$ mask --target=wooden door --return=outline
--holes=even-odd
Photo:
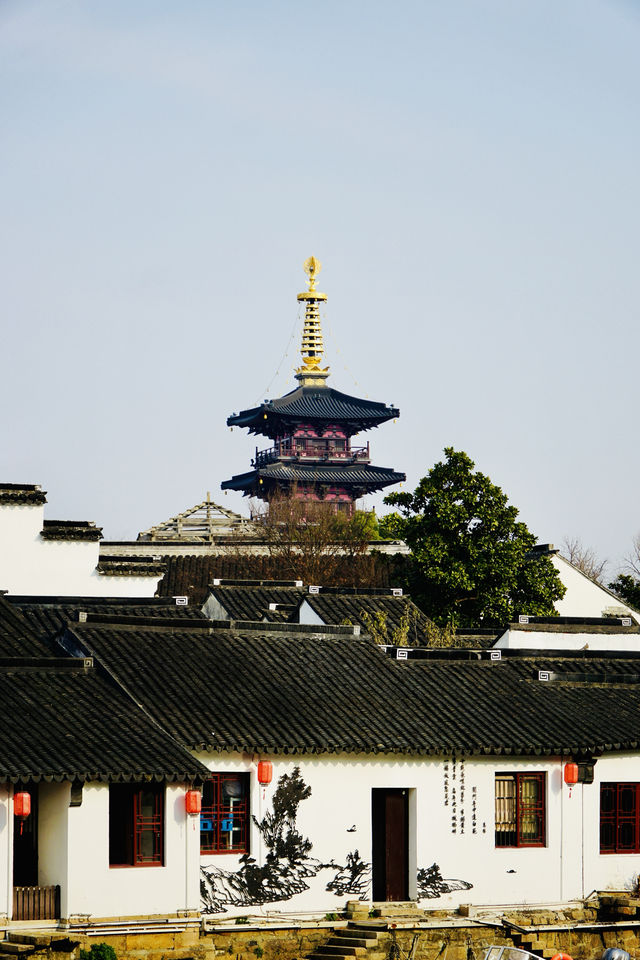
[[[372,855],[373,901],[406,901],[408,897],[408,789],[372,789]]]

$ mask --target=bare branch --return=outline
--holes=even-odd
[[[599,559],[594,550],[583,545],[579,538],[571,538],[567,536],[562,542],[561,555],[586,576],[598,583],[603,584],[608,561]],[[638,548],[640,551],[640,535],[638,541]]]

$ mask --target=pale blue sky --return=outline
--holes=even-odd
[[[293,388],[299,333],[297,293],[305,287],[302,263],[312,252],[323,262],[320,288],[329,294],[324,334],[332,386],[400,406],[400,420],[368,434],[375,463],[406,471],[410,489],[449,445],[465,450],[507,493],[541,541],[577,536],[612,561],[612,574],[639,530],[636,365],[638,346],[640,4],[616,0],[423,0],[419,2],[209,2],[153,0],[0,0],[0,167],[3,357],[0,480],[41,483],[49,492],[48,517],[94,519],[110,538],[129,537],[202,499],[208,488],[219,502],[244,512],[248,501],[219,491],[221,481],[248,468],[256,441],[224,426],[228,414]]]

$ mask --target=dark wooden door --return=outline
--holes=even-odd
[[[31,810],[30,815],[22,820],[14,816],[14,823],[13,856],[14,860],[13,879],[14,886],[35,886],[38,882],[38,792],[37,785],[16,784],[15,792],[28,792],[31,797]]]
[[[408,899],[408,789],[372,789],[372,857],[373,897],[374,901],[404,901]]]

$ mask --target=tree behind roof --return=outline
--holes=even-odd
[[[412,493],[392,493],[385,498],[385,503],[399,507],[400,513],[395,528],[409,546],[412,556],[407,578],[407,585],[413,599],[435,623],[471,626],[486,622],[507,623],[522,613],[533,615],[551,615],[555,613],[554,603],[564,595],[565,589],[550,558],[532,552],[537,540],[523,522],[517,520],[518,512],[501,489],[482,473],[473,470],[475,465],[467,453],[445,447],[445,459],[435,464]]]

